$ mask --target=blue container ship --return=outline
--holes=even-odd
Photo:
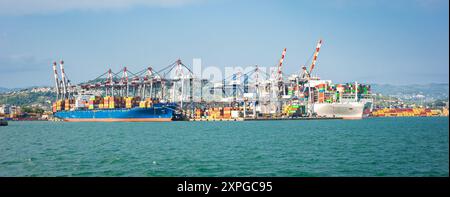
[[[140,108],[136,107],[132,108],[98,109],[78,109],[66,111],[61,111],[55,112],[54,116],[68,122],[161,122],[177,120],[181,119],[181,115],[177,111],[177,105],[169,103],[159,103],[147,108]]]

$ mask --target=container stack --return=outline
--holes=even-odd
[[[328,103],[331,103],[335,101],[334,94],[333,94],[329,92],[328,91],[325,95],[324,101]]]
[[[443,116],[449,116],[449,109],[447,108],[443,108],[442,113]]]
[[[417,108],[404,108],[398,109],[400,108],[394,109],[385,108],[383,109],[379,109],[375,110],[372,112],[372,116],[379,117],[397,117],[408,116],[406,117],[415,116],[420,116],[424,117],[433,116],[438,116],[443,115],[443,111],[437,109],[431,110],[433,109]]]
[[[425,110],[426,116],[432,116],[432,114],[431,109],[427,109]]]
[[[104,110],[105,109],[109,108],[109,101],[111,97],[110,96],[105,96],[103,99],[103,104],[102,102],[103,105]]]
[[[323,103],[325,100],[325,96],[323,92],[319,92],[318,97],[318,101],[319,103]]]
[[[326,84],[320,84],[316,86],[318,93],[318,101],[319,103],[323,103],[325,100],[325,96]]]
[[[198,107],[195,111],[195,117],[197,118],[201,118],[203,115],[203,111],[200,109]]]
[[[109,97],[108,106],[109,109],[114,109],[115,107],[115,103],[116,97]]]
[[[144,99],[146,100],[146,107],[148,108],[152,107],[152,103],[156,101],[152,101],[152,100],[153,99],[149,98]]]
[[[345,88],[344,93],[354,93],[354,89],[353,84],[350,84],[348,83],[344,85]]]
[[[283,114],[288,116],[292,116],[296,114],[299,114],[301,109],[301,105],[297,103],[293,103],[295,104],[285,105],[283,109]]]
[[[230,119],[231,117],[231,109],[233,108],[229,107],[224,107],[223,110],[223,118],[226,119]]]
[[[294,104],[290,106],[289,114],[291,115],[296,113],[298,110],[300,106],[298,104]]]
[[[91,96],[89,99],[89,104],[88,102],[89,106],[88,104],[88,109],[92,109],[91,110],[95,108],[94,106],[96,98],[95,96]]]
[[[65,109],[63,108],[64,106],[64,101],[62,100],[58,100],[56,103],[56,111],[60,111]]]
[[[56,102],[52,104],[52,110],[53,112],[57,112]]]
[[[147,101],[140,101],[139,104],[139,108],[146,108],[147,107],[146,103],[147,105]]]
[[[70,99],[70,105],[69,105],[71,110],[74,109],[75,109],[75,99]]]
[[[64,110],[69,110],[70,108],[70,104],[69,99],[65,99],[64,102]]]
[[[222,108],[210,108],[209,113],[210,111],[210,118],[215,119],[221,119],[223,114]]]
[[[369,86],[367,85],[360,85],[360,88],[357,89],[359,90],[358,93],[364,94],[368,94],[369,90]]]
[[[337,92],[339,92],[343,93],[345,90],[345,86],[342,84],[337,84],[336,89]]]
[[[440,110],[438,110],[434,109],[436,110],[431,110],[431,115],[434,116],[442,115],[444,113]]]
[[[134,98],[132,97],[125,97],[125,107],[128,109],[132,108],[134,100]]]

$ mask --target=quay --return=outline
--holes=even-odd
[[[212,121],[210,122],[217,121],[259,121],[278,120],[329,120],[344,119],[341,117],[280,117],[276,118],[270,117],[261,117],[257,118],[234,118],[230,119],[220,118],[201,118],[197,119],[193,118],[187,120],[192,121]]]

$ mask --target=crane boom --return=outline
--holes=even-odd
[[[280,59],[277,71],[277,78],[278,82],[281,82],[282,80],[282,66],[285,56],[286,52],[286,48],[285,47],[282,53],[281,59]]]
[[[317,59],[320,49],[322,42],[321,38],[317,44],[316,48],[312,62],[311,66],[310,67],[309,74],[310,76],[312,72],[316,63]]]

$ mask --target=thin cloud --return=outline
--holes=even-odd
[[[198,2],[203,0],[0,0],[0,15],[28,15],[37,14],[60,13],[65,11],[76,10],[97,10],[120,9],[124,9],[136,6],[146,6],[169,7],[174,7],[181,6]]]

